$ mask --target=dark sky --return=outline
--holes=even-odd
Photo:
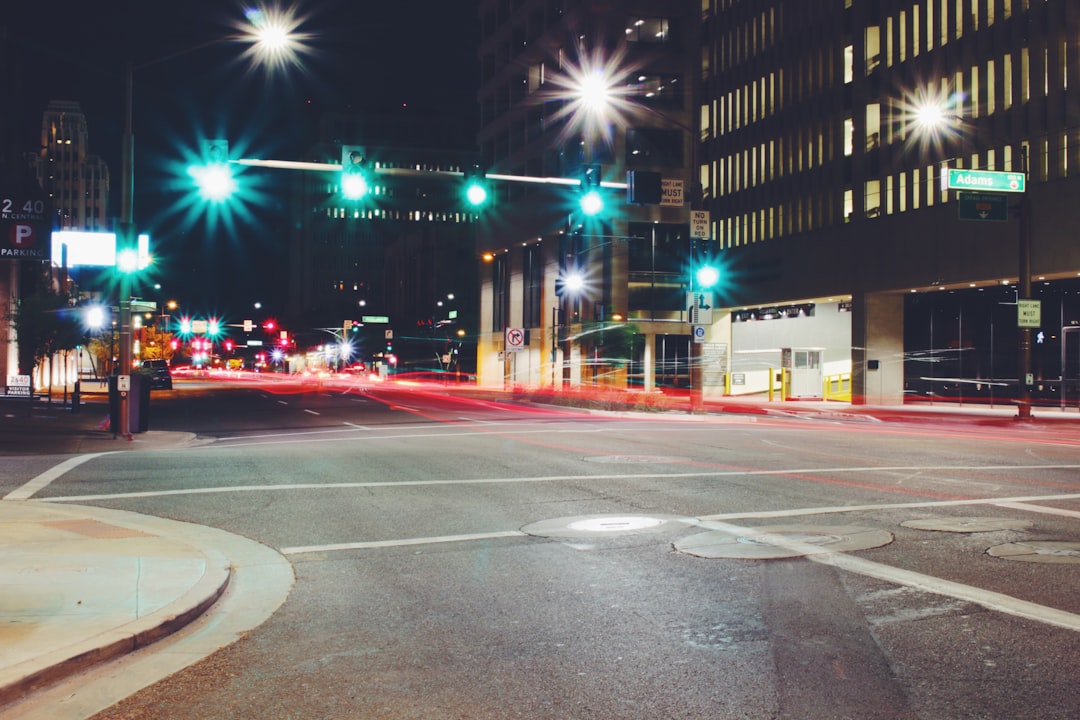
[[[223,42],[190,52],[185,51],[235,33],[251,5],[227,0],[12,0],[0,17],[21,62],[21,87],[11,82],[5,96],[20,146],[31,152],[38,146],[41,114],[50,99],[80,101],[88,121],[91,152],[105,158],[112,174],[112,214],[119,214],[120,154],[125,63],[134,63],[135,204],[136,222],[142,232],[149,230],[164,260],[159,279],[189,301],[230,306],[264,293],[283,282],[280,222],[288,205],[286,176],[260,177],[261,198],[227,222],[210,223],[183,205],[181,167],[203,137],[227,137],[232,156],[297,160],[312,142],[319,115],[330,110],[446,116],[476,115],[476,4],[468,1],[374,2],[367,0],[308,0],[289,6],[258,5],[292,8],[309,49],[300,66],[270,71],[249,68],[243,59],[244,45]],[[204,284],[201,300],[190,286]]]

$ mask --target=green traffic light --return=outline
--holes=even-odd
[[[236,190],[237,184],[227,163],[210,163],[212,164],[194,166],[190,167],[188,171],[195,183],[201,197],[205,200],[212,202],[221,202],[229,198]]]
[[[590,190],[582,195],[580,201],[580,206],[583,212],[587,216],[594,216],[603,211],[604,205],[603,199],[598,190]]]
[[[342,175],[342,193],[347,199],[354,200],[361,199],[369,193],[370,189],[368,182],[363,173],[345,171]]]
[[[471,206],[477,207],[484,205],[488,198],[488,193],[486,187],[478,181],[474,181],[469,183],[466,189],[466,198]]]
[[[699,287],[703,289],[707,289],[716,285],[720,278],[719,270],[715,266],[706,265],[699,268],[696,273],[696,279]]]

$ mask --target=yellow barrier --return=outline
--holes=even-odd
[[[847,372],[825,377],[823,381],[823,399],[827,401],[833,401],[850,402],[852,394],[851,381],[851,373]]]
[[[776,383],[779,382],[780,400],[786,402],[788,395],[788,383],[790,375],[789,371],[785,369],[777,370],[770,368],[769,373],[769,379],[768,398],[771,403],[774,399],[774,394],[776,389]]]

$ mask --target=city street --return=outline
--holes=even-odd
[[[252,539],[280,553],[295,567],[296,583],[276,613],[234,643],[215,649],[213,613],[182,633],[200,633],[214,652],[170,677],[156,675],[155,658],[169,652],[169,639],[65,684],[72,696],[95,695],[115,703],[95,720],[242,718],[621,718],[860,718],[1073,718],[1080,696],[1080,424],[969,423],[957,418],[895,423],[851,414],[793,416],[661,413],[602,413],[507,402],[432,387],[348,379],[319,382],[178,382],[175,390],[152,395],[153,430],[193,434],[182,446],[95,456],[35,488],[33,500],[122,510],[197,524]],[[43,471],[42,458],[13,461],[0,490],[9,494]],[[147,687],[124,699],[110,697],[110,674],[144,678]]]

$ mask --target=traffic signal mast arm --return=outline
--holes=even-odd
[[[229,161],[239,165],[280,169],[319,172],[342,172],[343,168],[342,164],[278,160],[240,159]],[[483,176],[490,181],[577,186],[581,186],[581,180],[576,178],[540,177],[496,174],[488,173]],[[396,168],[375,166],[371,168],[371,172],[381,175],[389,175],[421,177],[444,176],[457,179],[464,178],[466,173],[460,171],[422,170],[411,168]],[[605,188],[626,189],[628,183],[603,181],[599,185]]]

